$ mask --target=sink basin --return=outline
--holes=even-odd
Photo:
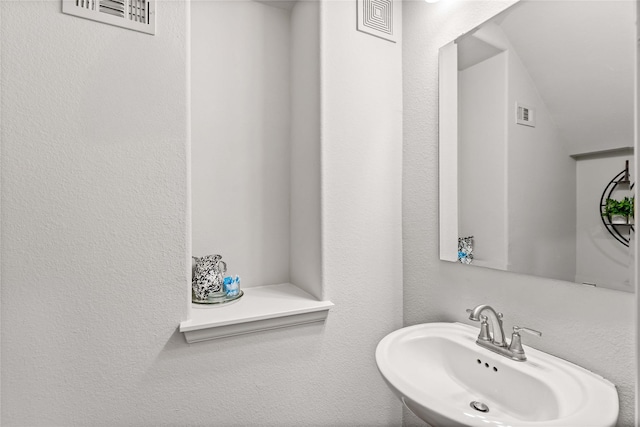
[[[619,412],[618,396],[614,385],[602,377],[576,365],[525,345],[526,362],[513,361],[475,344],[480,329],[462,323],[426,323],[396,330],[382,339],[376,348],[376,361],[380,372],[391,389],[412,412],[432,426],[475,426],[524,427],[528,426],[597,427],[615,426]]]

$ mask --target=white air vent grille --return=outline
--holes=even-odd
[[[155,34],[155,0],[62,0],[63,10],[64,13],[121,27],[149,34]]]
[[[516,106],[516,123],[522,125],[533,127],[535,127],[535,109],[525,105],[517,103]]]
[[[396,43],[396,36],[394,33],[394,0],[357,0],[357,30]]]

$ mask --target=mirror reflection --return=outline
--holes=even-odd
[[[636,49],[635,1],[522,1],[442,48],[440,54],[440,169],[441,259],[479,266],[634,292],[633,259],[634,219],[632,213],[625,219],[614,219],[613,200],[627,207],[635,201],[635,174],[633,170],[635,53]]]

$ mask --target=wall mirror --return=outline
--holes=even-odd
[[[440,258],[444,260],[631,292],[635,291],[633,242],[635,229],[633,224],[611,224],[610,218],[602,213],[605,199],[623,200],[634,196],[636,174],[632,169],[634,152],[634,90],[637,34],[635,1],[531,1],[523,0],[441,48],[439,62]],[[625,172],[630,177],[629,182],[619,179]]]

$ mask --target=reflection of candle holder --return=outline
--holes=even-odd
[[[458,238],[458,262],[465,264],[471,264],[474,258],[473,253],[473,236],[469,236],[467,237],[462,237]]]

